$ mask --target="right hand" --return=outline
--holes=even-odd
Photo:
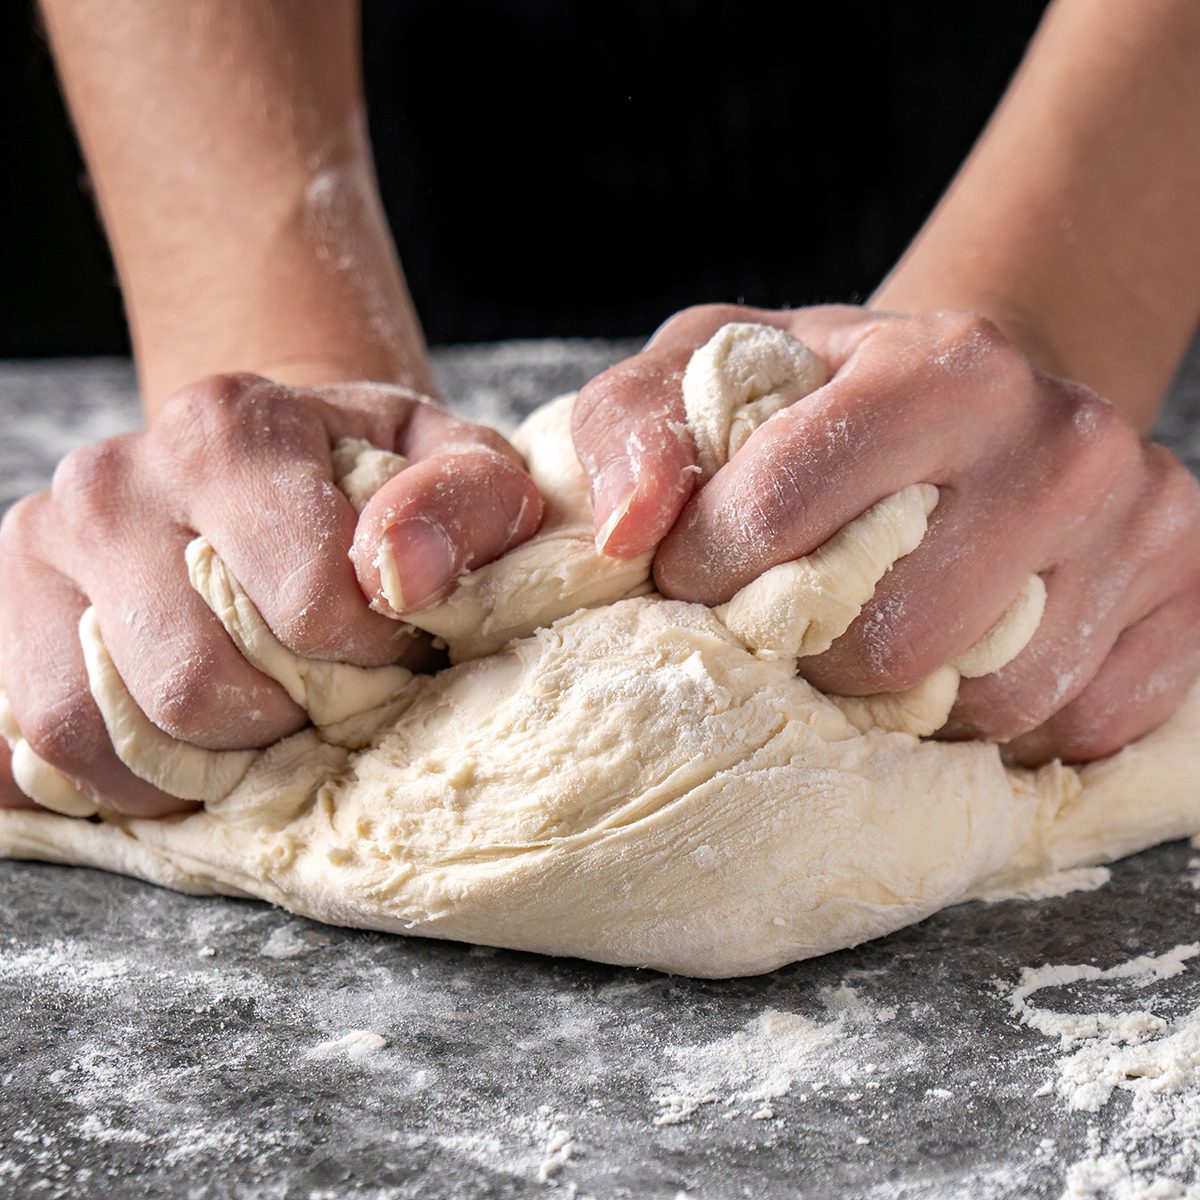
[[[540,524],[542,501],[515,451],[495,432],[455,418],[422,396],[401,387],[364,383],[309,388],[284,386],[254,375],[219,375],[193,384],[174,395],[150,431],[119,436],[71,453],[60,464],[50,489],[15,504],[0,527],[0,675],[23,736],[37,754],[70,778],[100,806],[138,816],[157,816],[193,808],[134,776],[117,757],[90,691],[77,630],[82,612],[94,605],[107,647],[130,693],[150,720],[175,738],[213,751],[264,747],[300,729],[307,717],[278,684],[249,666],[188,579],[183,551],[193,536],[205,536],[242,585],[281,644],[300,655],[369,667],[398,662],[411,666],[428,657],[428,645],[368,605],[375,554],[362,554],[365,540],[389,537],[411,612],[437,600],[467,569],[493,560],[532,535]],[[413,464],[383,487],[368,509],[369,535],[359,535],[359,579],[348,555],[359,524],[354,509],[332,482],[331,446],[342,437],[357,437],[405,456]],[[33,806],[11,780],[8,751],[0,741],[0,808]]]
[[[963,680],[945,735],[1007,742],[1011,755],[1027,764],[1088,761],[1108,755],[1165,722],[1200,676],[1200,489],[1185,467],[1160,446],[1143,442],[1117,409],[1087,387],[1040,371],[991,321],[966,312],[892,314],[844,306],[772,311],[716,305],[689,309],[668,321],[641,352],[586,384],[574,411],[575,448],[591,480],[598,544],[615,558],[655,551],[654,582],[663,596],[716,606],[773,566],[809,554],[871,505],[912,483],[935,483],[941,495],[923,542],[886,573],[859,617],[827,652],[801,661],[803,678],[828,693],[857,696],[906,691],[972,647],[991,629],[1032,573],[1047,585],[1046,607],[1032,641],[1007,666],[981,678]],[[739,320],[771,325],[797,336],[824,359],[833,374],[828,384],[767,420],[711,480],[697,488],[695,445],[687,434],[681,381],[691,355],[723,325]]]

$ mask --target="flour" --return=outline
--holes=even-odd
[[[504,1136],[491,1132],[437,1134],[438,1145],[493,1172],[504,1172],[517,1177],[528,1178],[571,1197],[578,1195],[576,1185],[562,1177],[576,1154],[578,1139],[563,1123],[563,1117],[547,1105],[540,1105],[534,1114],[509,1114],[497,1109],[493,1121]]]
[[[303,928],[292,924],[287,924],[272,931],[258,952],[266,957],[281,960],[294,959],[313,952],[325,938],[325,934],[316,936],[303,930]]]
[[[388,1046],[388,1040],[380,1034],[367,1030],[353,1030],[339,1038],[320,1043],[309,1053],[312,1058],[334,1058],[339,1057],[351,1060],[359,1060],[374,1055]]]
[[[660,1111],[653,1123],[658,1126],[682,1124],[703,1107],[720,1104],[730,1110],[729,1116],[744,1115],[756,1120],[773,1120],[777,1114],[771,1102],[790,1093],[799,1078],[809,1082],[813,1091],[820,1091],[829,1081],[820,1077],[845,1067],[847,1050],[871,1038],[879,1025],[892,1021],[897,1014],[895,1008],[882,1008],[861,997],[856,989],[846,984],[821,990],[820,997],[826,1020],[815,1020],[800,1014],[768,1009],[748,1022],[743,1030],[707,1045],[667,1048],[667,1054],[678,1069],[654,1097]],[[875,1075],[879,1067],[872,1061],[838,1076],[846,1087],[860,1074]],[[862,1093],[849,1092],[847,1100],[862,1099]]]
[[[1011,998],[1011,1010],[1022,1022],[1046,1034],[1059,1037],[1063,1046],[1097,1038],[1104,1038],[1114,1043],[1139,1041],[1163,1032],[1167,1026],[1162,1019],[1142,1010],[1122,1013],[1105,1013],[1062,1014],[1028,1004],[1029,997],[1040,990],[1072,984],[1083,981],[1134,980],[1137,987],[1145,987],[1157,980],[1170,979],[1184,971],[1186,962],[1200,953],[1200,942],[1176,947],[1157,956],[1143,955],[1105,970],[1085,964],[1025,968]]]
[[[196,911],[187,939],[148,939],[135,956],[104,952],[96,943],[62,938],[37,947],[0,944],[0,981],[17,1004],[79,1014],[82,1026],[45,1050],[36,1070],[47,1102],[7,1135],[6,1154],[0,1154],[0,1195],[31,1194],[30,1180],[60,1169],[64,1145],[95,1146],[103,1155],[134,1155],[161,1168],[195,1171],[200,1163],[251,1164],[269,1181],[312,1152],[306,1091],[327,1092],[336,1076],[344,1092],[387,1096],[395,1104],[411,1100],[436,1116],[434,1141],[466,1160],[567,1197],[577,1194],[569,1175],[585,1136],[576,1131],[577,1113],[497,1093],[480,1109],[460,1111],[461,1081],[443,1073],[436,1034],[479,1020],[481,1037],[493,1034],[497,1015],[476,1013],[473,1000],[403,962],[384,970],[372,962],[366,944],[346,987],[329,990],[295,985],[306,964],[287,961],[315,948],[305,939],[324,935],[297,922],[279,923],[266,939],[262,913]],[[288,1120],[276,1127],[233,1114],[222,1104],[196,1107],[195,1098],[216,1075],[253,1086],[265,1058],[286,1061],[299,1099],[288,1098]],[[565,992],[548,1005],[536,1042],[560,1033],[583,1070],[595,1025],[581,1018],[577,998]],[[419,1150],[429,1138],[385,1123],[372,1128],[372,1137],[394,1143],[399,1153]],[[264,962],[265,974],[227,964],[239,940],[288,965]],[[154,1025],[174,1031],[166,1040],[124,1036],[149,1014]],[[86,1167],[71,1168],[72,1194],[89,1194]],[[196,960],[196,942],[219,950],[213,960]],[[26,1071],[15,1055],[5,1065]],[[91,1011],[104,1014],[93,1025],[86,1018]]]
[[[565,1129],[553,1128],[545,1148],[545,1156],[539,1166],[537,1177],[539,1181],[545,1183],[555,1179],[571,1159],[575,1146],[575,1140],[572,1134]]]
[[[1097,1113],[1109,1105],[1117,1091],[1131,1094],[1131,1104],[1115,1124],[1089,1126],[1086,1156],[1067,1167],[1062,1200],[1197,1200],[1200,1196],[1196,1165],[1200,1158],[1200,1007],[1175,1018],[1169,1014],[1169,997],[1154,995],[1156,1011],[1146,1008],[1124,1011],[1103,1010],[1063,1013],[1031,1004],[1033,994],[1047,989],[1114,984],[1141,991],[1181,975],[1200,951],[1200,943],[1189,943],[1156,955],[1142,955],[1107,969],[1081,964],[1026,968],[1010,997],[1010,1010],[1025,1024],[1055,1038],[1064,1052],[1056,1063],[1056,1075],[1035,1094],[1059,1097],[1070,1111]]]

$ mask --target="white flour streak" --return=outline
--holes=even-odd
[[[1096,1113],[1105,1108],[1118,1090],[1131,1095],[1129,1107],[1115,1122],[1089,1125],[1086,1156],[1067,1167],[1062,1200],[1200,1200],[1197,1164],[1200,1159],[1200,1007],[1176,1018],[1145,1008],[1123,1011],[1106,1007],[1090,1011],[1060,1012],[1030,1003],[1033,994],[1050,988],[1095,989],[1107,985],[1142,991],[1182,974],[1200,951],[1200,943],[1189,943],[1156,955],[1144,955],[1106,969],[1084,964],[1026,968],[1010,996],[1011,1011],[1025,1024],[1057,1040],[1065,1052],[1056,1061],[1056,1075],[1037,1095],[1056,1095],[1070,1111]],[[1150,998],[1162,1010],[1169,1010],[1169,999],[1158,992]]]
[[[720,1103],[754,1119],[765,1120],[776,1116],[770,1102],[791,1092],[797,1080],[811,1081],[814,1090],[822,1089],[837,1067],[848,1086],[859,1072],[871,1077],[878,1070],[873,1061],[848,1074],[844,1055],[850,1047],[872,1038],[879,1026],[895,1019],[895,1008],[879,1008],[859,996],[855,989],[845,984],[838,988],[824,988],[820,994],[826,1020],[818,1021],[799,1014],[767,1009],[732,1036],[704,1045],[666,1049],[677,1070],[654,1097],[660,1110],[655,1125],[677,1125],[690,1119],[701,1107]],[[861,1099],[861,1093],[850,1092],[847,1098]]]

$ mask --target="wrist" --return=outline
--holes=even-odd
[[[904,312],[956,309],[974,312],[995,322],[1008,339],[1045,373],[1087,385],[1118,407],[1144,435],[1152,428],[1172,376],[1177,352],[1169,324],[1138,308],[1136,297],[1126,292],[1120,305],[1107,308],[1088,302],[1086,296],[1070,294],[1064,299],[1061,282],[1041,276],[1036,266],[1013,266],[1006,279],[1001,263],[986,264],[988,283],[958,276],[921,256],[919,244],[891,273],[868,302],[869,307]],[[971,254],[939,255],[940,262],[971,261]],[[1136,330],[1139,353],[1131,356],[1126,347]]]
[[[867,307],[905,313],[951,309],[973,312],[996,323],[1006,337],[1042,371],[1061,377],[1074,377],[1068,359],[1057,338],[1052,324],[1038,308],[1013,290],[1002,291],[999,287],[980,287],[967,280],[956,279],[947,272],[926,268],[926,264],[914,258],[904,260],[884,281],[868,301]]]
[[[386,338],[362,336],[363,330],[331,321],[315,327],[310,313],[269,327],[257,320],[250,328],[244,314],[230,313],[227,318],[212,317],[191,327],[182,322],[177,338],[139,347],[136,356],[140,390],[147,415],[153,420],[168,397],[185,385],[208,375],[245,371],[293,386],[318,386],[353,381],[368,381],[401,385],[428,395],[438,394],[423,339],[415,317],[406,329],[399,322]]]
[[[378,197],[368,145],[353,120],[337,143],[305,172],[294,164],[245,190],[226,220],[176,222],[170,242],[152,259],[136,245],[126,257],[122,274],[143,397],[150,416],[177,388],[208,374],[245,370],[297,384],[363,379],[402,384],[427,393],[434,387],[422,334]]]

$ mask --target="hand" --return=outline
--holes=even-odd
[[[1163,722],[1200,672],[1200,487],[1166,449],[1143,441],[1117,410],[1086,387],[1039,372],[988,320],[955,311],[903,317],[836,305],[784,313],[711,305],[685,311],[668,321],[641,352],[585,386],[575,409],[575,445],[592,482],[598,540],[606,553],[629,557],[658,546],[654,580],[664,595],[713,605],[774,565],[806,555],[873,503],[911,483],[936,483],[941,496],[923,543],[886,575],[859,619],[827,653],[801,662],[803,676],[830,693],[861,695],[906,690],[974,644],[1002,614],[1030,573],[1041,575],[1049,593],[1041,625],[1025,651],[995,675],[964,681],[945,736],[972,736],[1006,742],[1020,761],[1087,760],[1108,754]],[[834,373],[830,383],[761,427],[732,460],[695,494],[694,448],[685,431],[680,382],[691,353],[731,320],[783,327],[827,360]]]
[[[376,562],[381,539],[389,538],[409,611],[428,605],[468,568],[492,560],[530,536],[540,523],[541,499],[515,451],[497,433],[455,418],[413,391],[374,383],[293,389],[250,374],[209,377],[176,393],[150,431],[113,438],[71,454],[59,465],[51,489],[14,505],[0,528],[0,674],[22,734],[36,753],[63,772],[103,807],[150,817],[191,807],[135,777],[117,758],[90,692],[77,631],[82,612],[94,605],[106,644],[133,698],[154,723],[178,739],[213,750],[264,747],[304,726],[305,715],[278,684],[249,666],[187,578],[184,548],[199,533],[212,543],[282,644],[301,655],[368,666],[414,661],[428,649],[403,626],[367,606],[380,589]],[[413,464],[377,492],[360,519],[332,481],[331,448],[342,437],[356,437],[404,455]],[[6,751],[0,753],[0,806],[29,804],[12,783]],[[348,554],[357,532],[358,579]]]

